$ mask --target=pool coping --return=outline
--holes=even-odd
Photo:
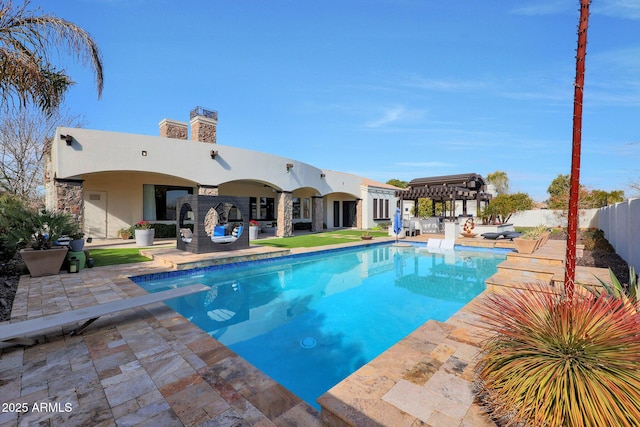
[[[90,419],[93,425],[126,424],[134,419],[143,424],[162,420],[164,425],[203,425],[236,419],[260,425],[356,425],[347,417],[335,419],[322,415],[165,305],[159,304],[141,310],[131,311],[101,319],[82,335],[71,337],[61,334],[67,330],[52,331],[34,347],[3,349],[0,361],[0,391],[7,400],[34,403],[70,395],[78,410],[67,414],[0,414],[0,426],[54,419],[67,425],[82,425]],[[135,274],[168,271],[172,269],[161,257],[153,262],[86,269],[77,274],[63,274],[37,279],[22,275],[12,315],[14,321],[144,293],[142,288],[127,278]],[[420,342],[423,336],[431,340],[429,355],[442,363],[438,370],[457,378],[470,376],[470,364],[460,372],[457,360],[465,360],[476,338],[468,331],[469,304],[445,323],[430,321],[391,348],[403,349],[408,343]],[[411,408],[396,400],[398,389],[380,401],[396,407],[403,415],[404,420],[421,426],[423,416],[411,415]],[[135,373],[135,378],[143,378],[150,391],[136,396],[137,383],[133,391],[122,388]],[[340,400],[335,389],[331,389],[333,402],[325,400],[323,406],[335,410],[348,402]],[[465,409],[465,420],[477,420],[483,413],[473,404]],[[428,424],[435,426],[454,426],[439,413]],[[365,417],[374,420],[363,401],[356,399],[352,408],[360,408]],[[159,364],[159,360],[171,360],[181,368],[176,371]],[[374,366],[394,353],[386,352],[372,361]],[[327,250],[319,247],[289,251],[297,253]],[[400,370],[410,369],[399,358]],[[69,373],[64,380],[58,379],[63,371]],[[362,246],[361,241],[344,246]],[[396,383],[408,387],[407,380]],[[78,374],[85,380],[78,384]],[[460,348],[444,358],[454,348]],[[358,395],[361,399],[362,383]]]

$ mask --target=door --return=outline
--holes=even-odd
[[[356,201],[343,201],[343,227],[356,227]]]
[[[338,201],[334,201],[333,206],[333,227],[335,228],[340,227],[340,202]]]
[[[84,211],[85,223],[84,230],[86,237],[107,238],[107,193],[104,191],[85,191],[84,202]]]

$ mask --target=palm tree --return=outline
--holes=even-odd
[[[59,106],[68,87],[74,83],[63,71],[57,69],[50,63],[49,56],[51,52],[61,47],[66,48],[69,54],[77,56],[85,65],[88,61],[94,70],[98,95],[100,99],[103,88],[103,68],[101,56],[97,44],[85,30],[66,20],[50,15],[39,14],[39,10],[27,10],[30,0],[24,0],[24,5],[14,7],[12,0],[0,0],[0,93],[0,105],[17,98],[21,106],[25,106],[29,101],[35,103],[45,112],[50,113]]]
[[[578,29],[578,42],[576,60],[576,71],[574,93],[574,107],[571,169],[568,220],[568,233],[566,254],[565,289],[567,296],[571,300],[573,296],[575,280],[576,252],[578,217],[578,208],[580,183],[579,183],[581,151],[582,112],[587,36],[590,0],[580,0],[580,13]]]

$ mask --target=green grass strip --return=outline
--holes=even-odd
[[[136,248],[97,248],[95,249],[90,249],[90,255],[94,260],[94,266],[104,266],[142,262],[151,261],[151,259],[141,255],[140,253],[140,249]]]
[[[290,248],[313,247],[331,245],[360,241],[360,237],[364,232],[360,230],[340,230],[285,238],[264,239],[253,242],[258,245],[292,249]],[[388,237],[387,232],[381,231],[368,231],[374,238],[379,237]]]

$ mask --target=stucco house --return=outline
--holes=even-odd
[[[175,223],[177,216],[175,202],[177,197],[192,194],[250,197],[250,217],[243,221],[256,220],[264,227],[277,226],[277,237],[291,236],[294,228],[302,226],[315,231],[344,227],[363,229],[390,222],[398,202],[395,192],[399,188],[355,175],[327,170],[289,158],[218,144],[216,138],[218,112],[198,107],[191,111],[189,123],[167,119],[159,123],[159,136],[153,136],[64,127],[58,128],[45,161],[45,187],[47,209],[69,211],[84,223],[84,232],[94,237],[116,238],[118,230],[144,220],[161,223]]]

